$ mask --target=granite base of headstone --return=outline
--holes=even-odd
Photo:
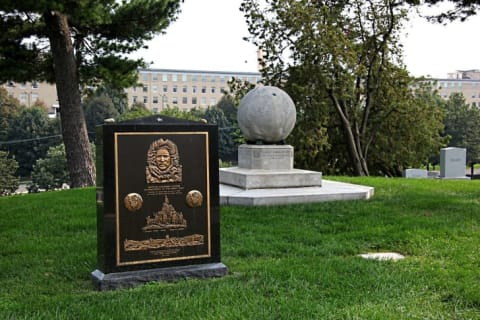
[[[130,287],[152,281],[172,281],[184,278],[199,278],[220,277],[227,274],[227,268],[220,260],[219,192],[218,173],[218,128],[214,125],[160,116],[155,116],[117,123],[107,123],[97,128],[97,269],[91,273],[92,282],[98,290],[110,290]]]
[[[466,176],[466,148],[449,147],[447,148],[442,148],[440,152],[440,173],[439,177],[443,179],[471,179]]]
[[[103,291],[130,288],[151,282],[159,282],[157,281],[171,282],[180,280],[193,278],[198,279],[202,279],[218,277],[224,277],[228,272],[228,268],[222,263],[213,263],[209,264],[205,264],[185,266],[165,268],[148,269],[122,272],[110,273],[106,274],[97,269],[91,273],[91,278],[95,286],[99,291]]]

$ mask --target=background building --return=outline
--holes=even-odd
[[[165,69],[144,69],[139,71],[139,81],[143,87],[135,87],[127,89],[128,101],[129,105],[139,102],[145,104],[146,107],[154,112],[159,112],[168,106],[188,110],[195,108],[204,108],[215,105],[229,89],[228,82],[234,77],[257,85],[261,78],[261,74],[257,72],[238,72],[216,71],[183,70]]]
[[[459,70],[455,72],[449,73],[447,78],[431,79],[436,81],[436,89],[438,90],[438,94],[444,99],[448,99],[452,93],[463,93],[466,103],[476,107],[480,107],[480,70]]]
[[[187,110],[194,108],[204,108],[217,104],[224,94],[224,92],[229,90],[228,83],[233,77],[256,84],[261,80],[261,74],[257,72],[207,71],[193,70],[160,69],[141,69],[138,82],[143,86],[126,89],[129,107],[135,103],[142,103],[150,110],[156,113],[169,106]],[[429,79],[435,82],[438,95],[447,100],[452,93],[463,93],[467,103],[480,108],[480,70],[474,69],[472,70],[460,70],[448,74],[447,78]],[[54,85],[42,82],[36,82],[16,83],[10,82],[3,85],[10,94],[20,100],[21,105],[32,106],[37,99],[45,103],[49,109],[49,115],[54,116],[58,107],[56,89]]]
[[[233,77],[256,84],[261,80],[261,74],[257,72],[206,71],[191,70],[157,69],[141,69],[138,82],[143,85],[139,87],[126,88],[129,106],[135,103],[143,103],[150,111],[159,112],[168,106],[188,110],[195,108],[204,108],[215,105],[229,89],[228,83]],[[58,103],[55,85],[42,82],[15,83],[11,82],[3,85],[12,96],[20,100],[20,103],[29,107],[33,105],[37,99],[44,102],[49,109],[49,114],[54,116],[58,107]]]
[[[59,107],[55,85],[44,82],[32,82],[19,83],[9,82],[3,85],[3,86],[7,91],[10,95],[18,99],[22,105],[29,107],[33,106],[37,100],[38,100],[46,104],[50,117],[55,117],[58,107]]]

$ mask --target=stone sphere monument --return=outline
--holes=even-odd
[[[342,200],[364,198],[369,198],[373,193],[373,188],[365,187],[360,190],[355,187],[350,187],[345,184],[329,182],[331,187],[335,183],[335,190],[330,187],[324,189],[321,172],[299,169],[294,168],[294,147],[285,143],[285,140],[294,128],[296,120],[296,112],[294,103],[287,93],[277,87],[269,86],[262,86],[249,91],[241,101],[238,110],[237,117],[239,126],[248,143],[240,145],[238,149],[238,165],[233,167],[219,169],[220,193],[220,203],[230,205],[246,205],[250,206],[290,204],[297,203],[318,202],[328,200]]]
[[[238,124],[247,141],[251,143],[260,142],[264,142],[269,144],[282,143],[294,128],[296,120],[296,109],[293,101],[287,93],[277,87],[271,86],[262,86],[249,91],[240,102],[237,115]]]

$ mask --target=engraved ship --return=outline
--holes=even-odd
[[[151,216],[146,217],[146,226],[141,229],[145,232],[153,232],[163,230],[184,230],[187,226],[187,222],[184,218],[182,212],[177,212],[173,206],[171,205],[167,196],[165,196],[165,200],[162,206],[161,210],[156,212]]]
[[[198,246],[204,244],[204,236],[199,234],[194,234],[183,237],[169,237],[168,235],[163,239],[152,239],[152,238],[145,240],[131,240],[125,239],[124,244],[124,251],[139,251],[146,250],[184,247]]]

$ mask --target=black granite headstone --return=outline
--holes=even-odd
[[[205,278],[225,275],[228,269],[220,261],[219,196],[218,173],[218,130],[216,125],[161,116],[154,116],[118,123],[107,123],[97,128],[97,230],[98,254],[97,269],[91,275],[95,285],[100,291],[132,286],[150,281],[167,280],[189,277]]]

